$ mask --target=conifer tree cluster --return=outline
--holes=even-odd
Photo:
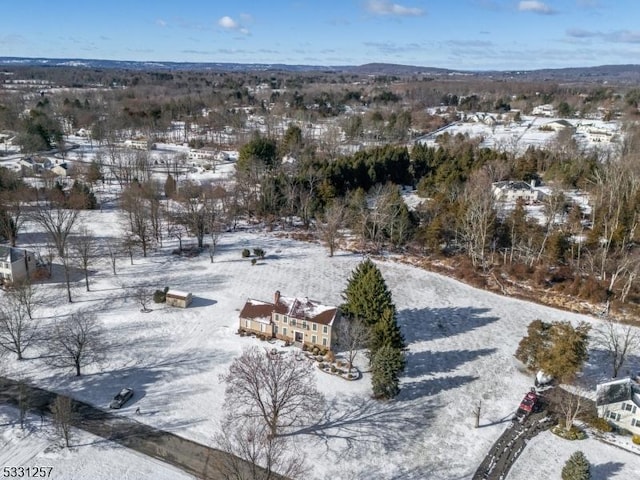
[[[583,452],[579,451],[575,451],[570,457],[565,464],[562,470],[561,475],[562,480],[589,480],[591,477],[590,466],[589,462]]]
[[[405,359],[403,351],[405,347],[404,339],[397,323],[396,308],[392,301],[391,294],[380,271],[372,261],[368,259],[358,265],[352,273],[344,293],[345,302],[342,307],[344,315],[344,321],[352,321],[357,318],[369,327],[369,347],[372,372],[372,381],[373,393],[376,398],[385,399],[394,398],[399,392],[399,375],[405,367]]]

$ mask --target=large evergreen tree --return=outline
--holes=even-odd
[[[378,399],[389,399],[394,397],[400,392],[398,373],[404,369],[405,363],[405,359],[402,350],[395,348],[387,344],[378,349],[372,358],[372,382],[373,396]]]
[[[404,369],[405,363],[403,350],[405,346],[402,334],[397,324],[395,304],[393,304],[391,294],[378,268],[371,260],[367,259],[358,265],[352,273],[344,293],[345,303],[342,308],[345,315],[343,321],[363,321],[369,330],[369,350],[372,369],[372,380],[373,394],[375,398],[386,399],[394,397],[399,391],[399,384],[398,375]]]
[[[522,339],[515,354],[516,358],[523,362],[531,371],[541,370],[562,382],[571,380],[582,367],[588,356],[588,335],[591,327],[583,322],[574,328],[569,322],[544,322],[540,320],[535,320],[528,327],[528,335]]]
[[[575,451],[570,457],[565,464],[562,470],[561,475],[562,480],[587,480],[591,479],[590,464],[583,452],[579,451]]]
[[[388,307],[383,310],[378,320],[371,328],[371,337],[369,347],[372,353],[372,355],[384,346],[389,346],[395,349],[401,350],[405,348],[404,339],[400,329],[397,324],[395,308]]]
[[[345,303],[342,308],[343,312],[348,316],[352,318],[358,317],[371,326],[378,322],[381,317],[383,312],[389,307],[395,311],[395,307],[392,301],[391,293],[388,289],[380,271],[370,259],[367,259],[358,265],[351,275],[346,289],[344,293]]]

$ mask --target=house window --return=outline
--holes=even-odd
[[[262,324],[261,322],[260,327],[260,331],[264,333],[266,331],[265,324]]]
[[[317,324],[313,323],[312,324],[312,329],[313,331],[317,331]]]
[[[308,329],[308,327],[307,322],[303,320],[302,324],[302,328],[304,329]]]
[[[275,321],[278,321],[276,322],[280,321],[279,314],[275,314]]]
[[[325,337],[323,337],[322,342],[323,346],[327,346],[328,345],[327,338]]]
[[[248,320],[245,320],[245,326],[246,328],[250,328],[250,320],[246,319]]]
[[[618,421],[620,420],[620,415],[619,413],[611,412],[612,411],[608,412],[608,416],[611,420]]]
[[[292,318],[290,322],[291,327],[292,326],[296,326],[296,319],[294,318]]]
[[[285,324],[289,323],[288,322],[287,316],[283,316],[283,323]]]
[[[633,426],[640,427],[640,420],[633,418],[631,422],[632,427]]]
[[[328,333],[328,326],[324,325],[326,326],[323,326],[323,333],[326,334]]]
[[[312,335],[311,339],[311,343],[316,344],[317,344],[317,337],[316,335]]]
[[[633,405],[632,404],[624,403],[623,402],[622,407],[623,409],[627,411],[632,411],[633,407]]]
[[[283,328],[283,336],[286,336],[287,334],[287,328],[285,328],[287,327]]]

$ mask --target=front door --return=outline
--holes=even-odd
[[[303,334],[302,332],[298,332],[296,331],[294,335],[295,337],[295,342],[303,343]]]

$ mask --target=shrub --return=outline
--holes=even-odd
[[[331,365],[331,371],[332,373],[336,373],[337,372],[337,368],[333,365]]]
[[[250,257],[251,253],[249,249],[243,249],[242,252],[242,257],[245,258]]]
[[[251,265],[253,265],[251,266],[256,265],[257,261],[257,259],[256,258],[252,258],[251,261]]]
[[[261,248],[254,248],[253,251],[254,255],[260,258],[260,259],[264,259],[266,252]]]
[[[632,442],[637,445],[640,445],[640,435],[633,435],[632,438]]]
[[[596,416],[592,416],[584,420],[586,423],[597,430],[604,432],[612,432],[613,428],[606,419]]]
[[[315,357],[315,360],[318,362],[323,362],[324,358],[321,356],[319,355]]]
[[[552,433],[556,434],[558,436],[567,440],[582,440],[586,438],[586,434],[578,428],[573,425],[570,430],[566,430],[563,426],[557,425],[551,429]]]
[[[338,360],[337,362],[336,360],[336,366],[339,367],[339,368],[344,366],[344,362],[342,360]]]
[[[156,290],[153,295],[153,301],[156,303],[165,303],[166,299],[166,291],[168,291],[168,287],[167,286],[166,290]]]
[[[318,363],[318,368],[323,369],[324,369],[325,365],[325,363],[321,362]]]
[[[335,354],[331,351],[330,351],[325,354],[325,358],[327,362],[331,362],[330,363],[335,361]]]

